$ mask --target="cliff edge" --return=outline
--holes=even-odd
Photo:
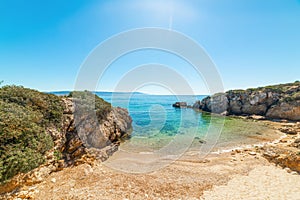
[[[102,161],[107,159],[113,152],[117,150],[121,139],[126,137],[130,134],[132,121],[126,109],[117,107],[113,107],[102,99],[88,91],[80,92],[73,92],[68,96],[60,97],[17,86],[3,86],[0,90],[0,194],[12,191],[23,185],[31,185],[40,182],[51,173],[67,167],[78,165],[84,163],[92,164],[96,160]]]
[[[300,81],[293,82],[295,83],[282,84],[270,86],[256,88],[252,88],[245,90],[231,90],[224,93],[220,93],[209,96],[205,98],[201,101],[196,102],[193,106],[193,108],[200,109],[207,112],[217,113],[227,115],[260,115],[265,117],[269,119],[284,119],[296,121],[300,121]]]

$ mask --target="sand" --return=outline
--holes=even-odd
[[[99,163],[93,167],[86,164],[71,168],[52,174],[43,182],[32,187],[22,188],[26,191],[32,191],[31,195],[33,199],[51,199],[55,200],[66,199],[117,199],[115,200],[133,199],[220,199],[299,199],[300,183],[300,176],[287,173],[285,170],[275,166],[258,155],[250,155],[248,151],[234,154],[230,153],[226,153],[210,155],[203,160],[198,160],[192,153],[188,153],[178,160],[164,168],[147,174],[138,174],[126,173],[109,168],[102,163]]]
[[[201,199],[214,200],[226,199],[255,200],[259,199],[282,200],[300,200],[300,176],[295,174],[290,174],[286,172],[286,171],[274,166],[261,166],[257,167],[251,171],[248,176],[243,176],[239,175],[230,180],[226,185],[218,186],[213,187],[213,190],[205,191]]]
[[[123,200],[128,199],[204,199],[231,199],[245,199],[249,200],[254,199],[283,199],[300,200],[300,176],[296,173],[286,169],[283,169],[269,162],[258,153],[255,152],[255,146],[236,151],[226,151],[213,153],[208,155],[204,158],[200,158],[195,151],[187,151],[184,155],[174,162],[172,162],[161,168],[147,173],[130,173],[113,169],[106,164],[120,155],[117,153],[103,163],[97,162],[92,166],[85,164],[70,168],[51,174],[41,183],[31,186],[26,186],[20,189],[17,196],[7,199],[17,199],[22,197],[30,199],[43,199],[55,200],[70,199],[74,200],[105,199]],[[124,167],[129,166],[128,160],[124,159],[117,164]],[[280,145],[280,141],[276,141],[276,145]],[[135,164],[138,166],[140,160]],[[146,156],[142,154],[141,157]]]

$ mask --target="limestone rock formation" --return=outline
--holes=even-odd
[[[274,105],[271,107],[270,108],[266,114],[267,117],[270,118],[275,118],[288,119],[296,121],[299,121],[300,119],[300,100],[296,100],[298,101],[286,102],[281,102],[278,104]]]
[[[287,133],[286,137],[281,139],[279,143],[275,144],[270,143],[265,145],[260,149],[263,156],[271,162],[272,162],[284,168],[288,168],[290,170],[300,173],[300,139],[300,123],[298,122],[296,123],[290,123],[282,124],[282,126],[278,129],[281,131]]]
[[[207,112],[220,113],[226,113],[230,115],[257,115],[264,116],[271,119],[286,119],[295,121],[300,120],[300,82],[296,82],[294,83],[284,84],[264,87],[252,89],[242,90],[231,90],[225,93],[221,93],[206,97],[200,102],[196,102],[193,107]]]
[[[263,156],[269,160],[269,161],[274,163],[284,168],[287,167],[296,172],[300,173],[300,157],[298,151],[295,151],[291,149],[286,148],[272,147],[266,147],[262,150],[264,151]]]
[[[208,97],[202,100],[201,105],[202,107],[200,108],[204,111],[216,113],[220,113],[219,114],[227,111],[228,107],[228,99],[225,93],[217,93],[219,94],[215,94],[210,97]]]
[[[18,109],[25,109],[30,105],[29,111],[33,107],[38,111],[42,109],[37,106],[43,106],[43,114],[40,121],[35,118],[33,122],[37,124],[45,118],[45,116],[52,120],[45,125],[42,124],[39,130],[44,131],[51,141],[52,146],[50,150],[46,151],[43,155],[45,162],[35,168],[25,171],[19,171],[19,173],[11,178],[10,176],[3,185],[0,184],[0,194],[10,192],[23,185],[32,185],[40,182],[51,173],[57,171],[61,170],[66,167],[86,163],[93,165],[95,160],[105,161],[114,152],[118,150],[121,138],[126,137],[130,134],[132,120],[125,108],[113,107],[102,99],[89,92],[77,92],[78,96],[70,97],[59,97],[42,93],[28,89],[13,86],[2,89],[0,95],[5,101],[1,103],[10,108],[10,104],[3,104],[11,100],[6,97],[11,97],[14,107],[17,98],[18,104],[28,106],[24,108],[19,105]],[[59,104],[61,109],[51,110],[51,107],[46,107],[51,101],[55,102],[52,107]],[[1,128],[10,125],[8,121],[1,124]],[[12,96],[22,93],[22,97],[18,98]],[[51,117],[57,115],[61,117]],[[22,102],[29,102],[32,104],[26,103]]]
[[[89,152],[90,147],[91,149],[92,147],[95,154],[95,150],[105,148],[103,147],[109,146],[113,143],[117,142],[120,138],[125,136],[130,133],[132,119],[129,115],[127,110],[119,107],[113,108],[104,116],[104,120],[99,120],[94,112],[86,114],[80,115],[76,114],[76,104],[72,98],[64,98],[63,100],[65,104],[66,109],[64,112],[65,119],[64,122],[65,138],[60,138],[60,141],[66,141],[64,142],[60,142],[61,146],[61,151],[69,164],[73,164],[83,155]],[[76,120],[80,120],[81,121],[76,123]]]

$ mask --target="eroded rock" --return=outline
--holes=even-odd
[[[125,137],[130,134],[132,120],[127,110],[119,107],[113,108],[100,120],[96,117],[93,118],[89,115],[79,115],[81,122],[76,125],[76,111],[73,98],[63,98],[62,100],[65,105],[62,124],[61,128],[54,127],[48,127],[47,132],[51,135],[54,142],[54,148],[45,155],[46,163],[34,169],[27,173],[21,173],[12,178],[9,182],[0,186],[0,194],[7,193],[25,185],[29,186],[41,182],[53,172],[59,171],[66,167],[85,163],[93,165],[95,160],[104,161],[116,151],[118,150],[119,142],[120,137]],[[26,197],[25,193],[22,197]]]
[[[196,102],[193,107],[201,109],[207,112],[218,113],[218,114],[227,112],[227,114],[232,115],[245,115],[262,116],[271,119],[283,119],[296,121],[300,120],[300,85],[299,81],[294,83],[277,85],[258,88],[254,89],[240,90],[231,90],[225,93],[221,93],[206,97],[200,102]]]

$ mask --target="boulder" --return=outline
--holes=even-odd
[[[187,108],[187,103],[185,102],[177,102],[171,106],[174,106],[172,107],[179,108]]]
[[[237,115],[242,114],[242,102],[239,100],[231,100],[229,103],[229,110],[230,110],[232,114]]]
[[[203,99],[201,103],[202,105],[202,110],[205,111],[219,114],[222,113],[226,112],[228,108],[228,99],[225,93],[218,93],[211,96],[209,96]]]
[[[265,114],[267,110],[267,106],[264,104],[251,105],[248,101],[247,103],[245,103],[242,107],[241,113],[243,114],[250,115],[265,115]]]
[[[202,104],[200,100],[199,100],[195,102],[192,107],[194,109],[201,109],[202,108]]]
[[[127,110],[119,107],[113,107],[110,112],[109,112],[104,116],[103,120],[99,120],[94,112],[82,113],[76,115],[76,110],[71,109],[71,110],[67,115],[65,125],[64,124],[66,134],[65,135],[66,138],[62,148],[63,149],[63,155],[67,162],[72,165],[85,154],[87,153],[89,148],[101,149],[113,143],[118,141],[121,137],[125,137],[130,134],[132,120]],[[75,99],[65,99],[66,107],[70,107],[70,101],[73,101]]]
[[[266,114],[266,116],[269,118],[282,119],[287,119],[296,121],[300,120],[300,101],[298,100],[299,101],[289,102],[281,102],[278,104],[274,105],[271,107],[270,108]]]

